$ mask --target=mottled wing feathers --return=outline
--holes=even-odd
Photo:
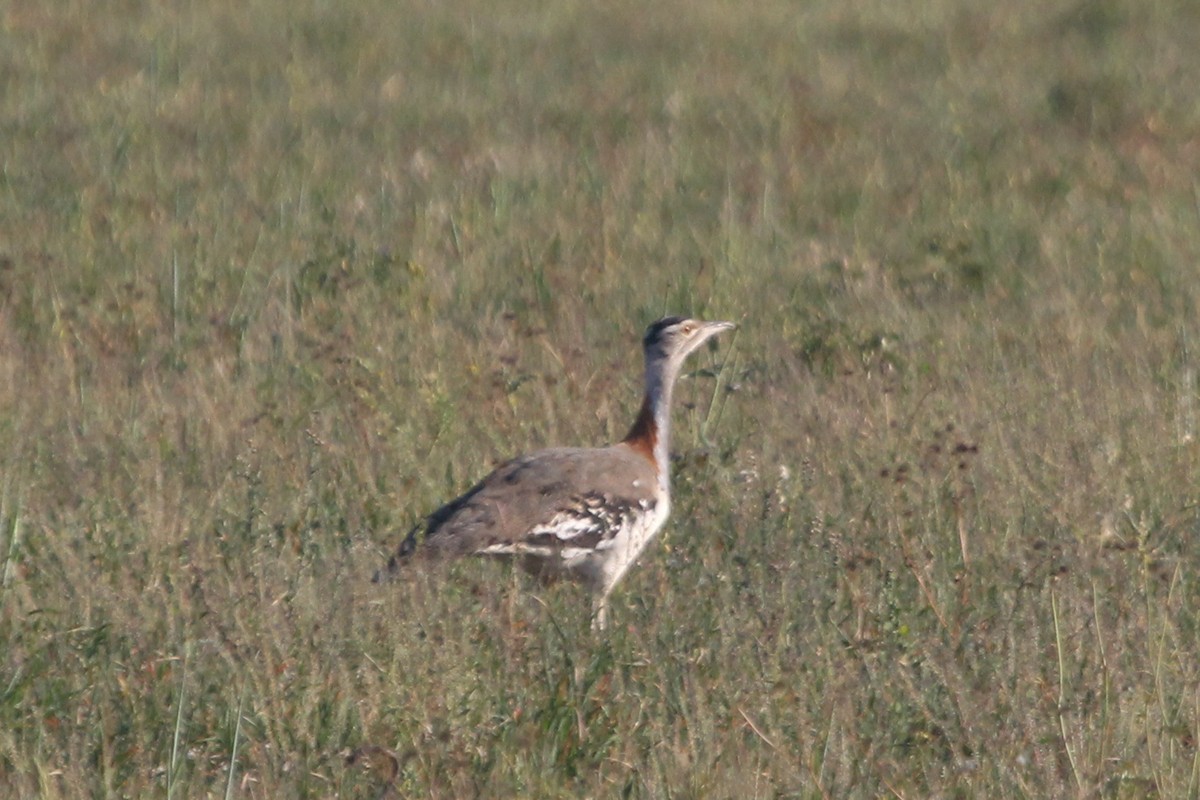
[[[500,555],[504,554],[537,556],[547,558],[557,555],[565,561],[608,549],[613,545],[618,532],[631,526],[635,518],[654,509],[656,501],[651,498],[616,497],[593,492],[575,496],[566,501],[547,523],[536,525],[517,541],[498,541],[475,551],[482,554]]]
[[[517,555],[571,558],[574,554],[603,549],[621,527],[656,506],[657,477],[652,463],[631,447],[623,444],[601,449],[555,449],[538,451],[504,463],[468,492],[434,512],[408,536],[388,565],[390,570],[415,551],[421,539],[430,556],[451,557],[474,554]]]

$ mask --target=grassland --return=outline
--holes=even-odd
[[[735,2],[314,2],[10,2],[0,12],[0,795],[7,797],[376,797],[384,777],[344,756],[367,745],[400,755],[399,797],[849,798],[856,797],[1200,797],[1200,605],[1197,396],[1200,235],[1200,6],[1183,0]],[[638,403],[641,327],[666,311],[742,320],[740,333],[695,360],[676,409],[675,514],[663,538],[615,595],[611,636],[593,636],[578,589],[531,585],[498,565],[466,564],[380,589],[367,581],[401,530],[509,454],[541,445],[603,443],[621,435]]]

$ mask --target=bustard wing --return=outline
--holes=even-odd
[[[449,557],[476,554],[506,554],[550,557],[606,548],[621,527],[629,524],[637,515],[651,512],[660,501],[655,467],[642,454],[623,444],[601,449],[562,448],[539,451],[507,461],[462,496],[441,507],[411,531],[387,567],[392,571],[423,542],[431,556]]]

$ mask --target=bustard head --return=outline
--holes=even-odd
[[[736,327],[735,323],[722,321],[714,322],[706,322],[679,316],[671,316],[659,320],[650,325],[645,335],[643,342],[647,364],[667,362],[663,366],[668,365],[677,370],[689,354],[693,352],[711,337],[719,333]]]

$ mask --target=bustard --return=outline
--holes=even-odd
[[[505,462],[463,495],[434,511],[411,530],[375,580],[395,572],[420,550],[435,558],[475,555],[519,558],[524,568],[543,577],[566,576],[583,582],[595,593],[593,626],[602,630],[606,625],[608,596],[667,520],[670,509],[669,452],[670,405],[674,384],[686,357],[713,336],[736,326],[729,322],[707,322],[672,315],[650,325],[644,337],[645,391],[642,406],[628,435],[619,443],[604,448],[555,448],[536,451]]]

